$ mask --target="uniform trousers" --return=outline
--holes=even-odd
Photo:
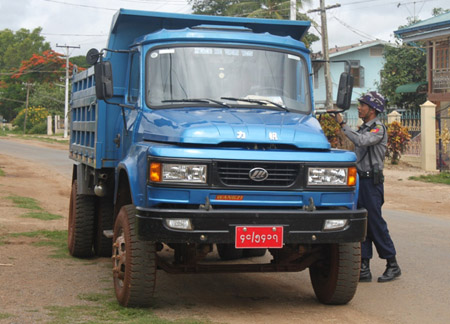
[[[388,259],[396,256],[396,251],[392,240],[389,233],[386,221],[383,219],[381,209],[384,202],[384,188],[383,184],[379,184],[375,185],[372,178],[360,178],[359,194],[358,201],[358,208],[365,208],[368,212],[368,224],[366,240],[361,245],[361,257],[364,259],[371,259],[373,255],[372,242],[375,246],[379,257],[383,259]]]

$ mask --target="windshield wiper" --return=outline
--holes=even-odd
[[[264,99],[250,99],[244,98],[226,97],[221,97],[220,99],[235,101],[241,101],[245,102],[254,103],[261,105],[265,105],[266,106],[271,104],[272,105],[285,111],[289,111],[288,108],[283,105],[276,103],[270,100]]]
[[[208,98],[186,98],[184,99],[179,99],[163,100],[160,102],[167,103],[177,103],[188,102],[207,103],[214,103],[220,105],[220,106],[230,108],[230,106],[225,103],[221,102],[220,101]]]

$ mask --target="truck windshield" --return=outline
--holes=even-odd
[[[308,114],[311,110],[311,102],[306,61],[300,56],[289,53],[262,49],[256,49],[224,47],[174,47],[172,48],[161,48],[148,52],[146,60],[146,99],[148,107],[157,108],[163,108],[177,106],[265,107],[269,109],[286,110]]]

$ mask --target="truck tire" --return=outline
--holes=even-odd
[[[245,257],[244,256],[244,250],[242,249],[236,249],[233,244],[217,244],[217,249],[220,259],[225,261],[228,260],[233,260],[237,259]]]
[[[325,248],[326,259],[321,260],[312,265],[309,269],[312,285],[317,298],[321,303],[337,305],[346,304],[352,299],[355,293],[359,279],[360,265],[360,243],[344,243],[342,244],[328,244]]]
[[[103,257],[110,257],[112,254],[112,238],[107,238],[103,233],[104,230],[113,230],[113,218],[114,208],[112,198],[106,197],[97,197],[96,206],[95,228],[94,247],[94,251],[96,256]]]
[[[82,258],[86,258],[93,255],[93,249],[92,251],[93,243],[94,224],[95,212],[95,196],[77,194],[77,180],[74,180],[72,184],[69,209],[68,232],[68,249],[71,256]]]
[[[116,297],[120,305],[127,307],[150,307],[155,287],[157,263],[156,260],[156,244],[153,242],[138,240],[135,230],[135,218],[136,210],[134,205],[126,205],[121,208],[115,221],[113,242],[113,278]]]

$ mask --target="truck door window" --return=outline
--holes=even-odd
[[[148,53],[146,59],[146,99],[148,107],[163,108],[181,104],[185,106],[211,105],[211,101],[206,103],[193,100],[203,98],[221,101],[223,97],[248,99],[254,100],[236,100],[229,104],[236,106],[258,106],[256,100],[266,100],[283,106],[292,111],[306,113],[311,112],[311,102],[306,61],[299,55],[271,50],[250,48],[198,47],[175,47],[156,49]]]
[[[128,102],[131,103],[135,103],[138,101],[139,97],[140,75],[140,54],[138,53],[133,53],[131,57],[130,70],[129,88],[128,93]]]

